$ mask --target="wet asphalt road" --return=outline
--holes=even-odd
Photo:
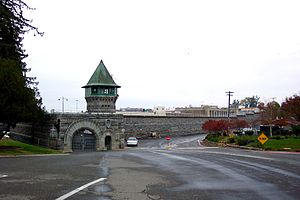
[[[69,155],[51,156],[39,156],[0,158],[0,200],[14,200],[57,199],[82,186],[100,178],[107,179],[91,185],[75,193],[66,199],[106,200],[111,199],[130,199],[134,200],[153,199],[252,199],[282,199],[287,200],[300,198],[300,154],[294,153],[262,152],[228,148],[204,147],[199,145],[198,140],[202,140],[203,136],[190,136],[188,137],[172,138],[171,142],[167,142],[163,139],[141,140],[138,147],[128,148],[122,151],[79,153]]]

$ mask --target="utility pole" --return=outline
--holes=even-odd
[[[228,102],[228,122],[230,119],[230,97],[234,95],[231,95],[235,92],[229,91],[225,93],[227,94],[226,95],[229,97]]]
[[[62,113],[64,113],[64,101],[68,101],[68,99],[64,97],[60,98],[57,100],[62,101]]]

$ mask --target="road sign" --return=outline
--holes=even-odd
[[[170,140],[172,138],[170,136],[166,136],[165,138],[166,140]]]
[[[258,138],[257,138],[261,144],[264,144],[268,139],[268,138],[263,132],[261,135],[260,134]]]

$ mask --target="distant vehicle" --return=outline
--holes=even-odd
[[[5,131],[1,132],[4,134],[3,139],[5,139],[6,137],[6,139],[10,138],[9,134],[11,133],[6,131]]]
[[[138,146],[138,139],[135,137],[129,137],[127,140],[126,144],[128,145],[126,146]]]

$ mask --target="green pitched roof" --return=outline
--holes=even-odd
[[[101,61],[96,69],[88,82],[83,88],[94,86],[107,86],[118,87],[118,88],[121,87],[117,85],[114,81],[112,77],[105,66],[102,60]]]

